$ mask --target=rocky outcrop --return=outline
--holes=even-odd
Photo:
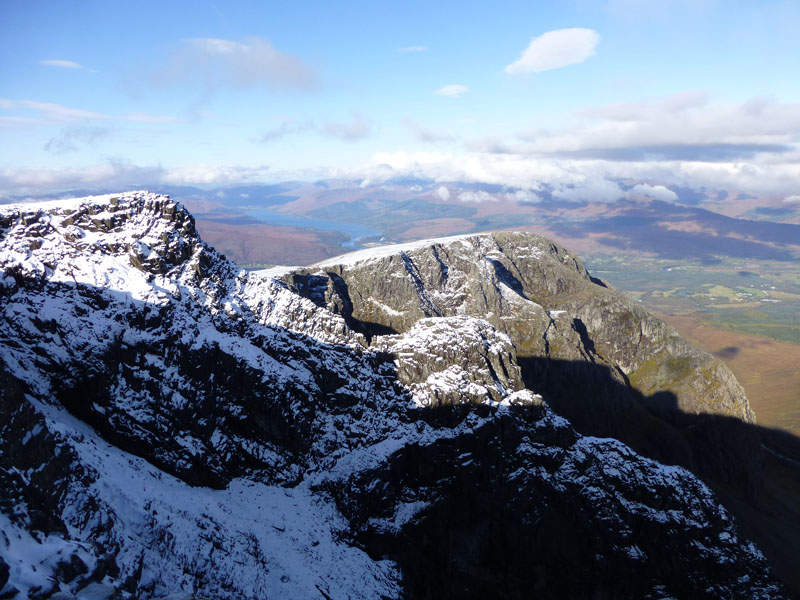
[[[368,331],[373,327],[384,327],[397,332],[408,331],[420,318],[459,315],[482,317],[511,338],[521,356],[540,356],[560,360],[585,360],[609,366],[645,396],[657,391],[673,391],[681,411],[694,414],[703,413],[733,416],[751,423],[755,418],[740,385],[720,361],[684,340],[675,330],[588,274],[579,259],[554,242],[530,233],[500,232],[420,242],[397,247],[392,251],[381,249],[378,257],[369,249],[287,274],[283,278],[292,289]]]
[[[712,480],[736,486],[751,494],[757,494],[761,482],[760,441],[745,428],[731,427],[730,435],[710,444],[708,435],[695,436],[696,430],[707,428],[706,418],[727,417],[749,424],[755,419],[743,390],[727,367],[714,357],[687,342],[675,330],[600,281],[592,278],[577,257],[545,238],[530,233],[500,232],[446,238],[358,252],[282,275],[288,287],[323,308],[341,315],[350,327],[380,341],[386,332],[406,333],[424,318],[466,315],[481,318],[508,336],[515,347],[525,384],[545,396],[550,404],[585,434],[616,437],[653,459],[690,468]]]
[[[172,593],[212,598],[589,597],[687,597],[702,589],[709,597],[781,597],[782,591],[761,553],[743,538],[712,492],[687,470],[646,459],[618,441],[583,436],[554,412],[526,379],[537,370],[526,353],[563,343],[592,358],[607,350],[573,322],[563,327],[555,310],[529,294],[510,263],[472,260],[479,273],[460,268],[437,247],[439,288],[429,288],[428,274],[406,250],[392,259],[405,265],[402,277],[379,271],[357,289],[344,266],[340,271],[295,273],[283,282],[241,270],[198,239],[190,214],[170,199],[144,192],[47,204],[3,207],[0,213],[0,520],[0,596],[24,598],[158,598]],[[575,272],[574,279],[549,281],[550,293],[582,294],[579,281],[592,285],[579,263],[559,249],[549,257]],[[542,331],[518,342],[513,307],[525,311]],[[519,273],[544,256],[534,243],[525,258],[521,237],[515,255]],[[394,305],[377,294],[385,284],[403,301]],[[485,237],[459,244],[490,247],[500,238]],[[462,308],[473,302],[488,309],[482,316]]]

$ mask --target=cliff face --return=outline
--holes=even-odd
[[[0,524],[0,597],[156,598],[176,593],[210,598],[589,597],[687,597],[702,589],[709,597],[779,597],[781,592],[760,552],[743,538],[709,489],[685,469],[644,458],[617,440],[583,436],[547,405],[548,396],[566,398],[566,368],[541,366],[591,363],[634,382],[637,371],[655,387],[665,374],[647,361],[667,350],[703,368],[718,368],[657,322],[642,321],[639,346],[632,350],[623,335],[601,342],[602,309],[634,319],[642,313],[632,304],[618,310],[614,294],[594,284],[574,257],[540,239],[512,234],[475,237],[388,255],[373,261],[285,275],[284,281],[242,271],[199,240],[191,216],[172,200],[144,192],[39,205],[0,206]],[[750,418],[746,402],[734,386],[720,381],[719,401],[705,406]]]
[[[751,424],[755,419],[743,390],[727,367],[715,358],[687,342],[675,330],[601,282],[590,277],[578,258],[548,239],[529,233],[500,232],[428,241],[355,253],[283,275],[288,287],[322,307],[341,315],[351,327],[368,335],[408,331],[420,318],[465,315],[485,319],[497,330],[508,335],[516,348],[523,381],[585,434],[615,437],[631,445],[639,452],[666,463],[683,465],[713,479],[757,495],[761,476],[759,439],[745,428],[730,427],[731,432],[709,443],[709,436],[694,433],[708,426],[708,416],[728,417]]]
[[[728,415],[753,423],[754,417],[742,389],[728,369],[718,360],[687,342],[672,328],[588,274],[578,258],[548,239],[529,233],[501,232],[420,242],[381,251],[379,257],[371,249],[327,261],[283,277],[292,288],[320,305],[331,308],[367,331],[381,332],[381,326],[398,332],[406,331],[421,318],[466,315],[485,319],[513,340],[520,355],[565,360],[584,360],[607,366],[644,395],[659,391],[674,392],[681,412]]]

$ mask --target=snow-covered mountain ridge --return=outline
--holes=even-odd
[[[357,263],[360,283],[331,267],[319,273],[297,271],[283,281],[242,271],[201,241],[190,214],[168,197],[141,192],[44,204],[0,207],[0,380],[0,597],[158,598],[172,594],[212,598],[587,597],[685,597],[700,592],[707,597],[780,597],[780,590],[760,552],[742,536],[708,488],[685,469],[644,458],[616,440],[582,436],[550,408],[524,374],[535,336],[505,317],[518,309],[553,331],[567,314],[518,289],[501,255],[474,264],[479,273],[438,262],[443,289],[432,289],[424,262],[405,251],[382,258],[404,265],[405,273],[377,267],[367,279],[364,263]],[[552,354],[560,341],[590,356],[587,334],[573,324],[541,341]],[[542,264],[550,259],[535,236],[516,242],[515,261]],[[493,248],[499,238],[479,235],[421,248],[438,253],[454,245]],[[503,302],[479,316],[469,307],[491,284]],[[580,264],[558,248],[559,260],[591,284]],[[557,277],[550,281],[553,296],[572,291]],[[411,288],[420,310],[403,304]]]

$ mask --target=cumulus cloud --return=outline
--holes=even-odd
[[[62,128],[59,134],[49,140],[44,146],[44,150],[50,152],[57,154],[64,154],[78,151],[81,146],[86,145],[91,145],[100,139],[110,136],[110,130],[102,127],[81,126]]]
[[[784,201],[786,203],[800,203],[800,194],[796,195],[785,196]]]
[[[434,94],[439,95],[456,98],[460,97],[469,91],[469,89],[467,86],[458,84],[449,84],[451,85],[446,85],[434,91]]]
[[[568,28],[547,32],[537,37],[533,38],[518,60],[506,66],[504,71],[508,74],[513,75],[551,70],[582,62],[595,54],[596,47],[600,40],[599,34],[592,29],[580,28]]]
[[[498,200],[495,196],[482,190],[474,191],[469,190],[461,193],[457,196],[458,200],[462,202],[474,203],[497,202]]]
[[[152,76],[153,83],[160,86],[195,84],[209,92],[221,87],[251,88],[262,87],[274,89],[310,91],[318,87],[318,78],[315,70],[299,58],[285,53],[275,48],[267,39],[252,37],[241,42],[210,38],[195,38],[184,40],[181,48],[173,53],[164,67],[156,71]]]
[[[325,123],[320,129],[320,133],[326,136],[340,139],[346,141],[357,141],[365,138],[369,136],[371,132],[372,126],[371,122],[360,114],[354,113],[351,121],[342,123],[330,122]]]
[[[541,197],[536,193],[529,189],[521,189],[513,192],[509,192],[504,194],[505,199],[513,202],[524,203],[537,203],[541,201]]]
[[[61,68],[66,69],[78,69],[89,70],[84,66],[77,62],[69,60],[55,59],[50,59],[46,60],[40,60],[39,64],[46,66]]]
[[[440,186],[435,190],[434,194],[439,200],[446,201],[450,200],[451,194],[449,190],[446,186]]]
[[[559,198],[567,201],[578,202],[582,201],[593,202],[602,202],[606,203],[615,201],[622,198],[626,195],[617,183],[602,176],[598,175],[590,175],[580,182],[572,185],[563,185],[558,188],[553,190],[552,195],[555,198]]]
[[[673,191],[662,185],[637,184],[628,192],[632,195],[640,195],[667,202],[674,202],[678,200],[678,195]]]

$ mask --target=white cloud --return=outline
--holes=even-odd
[[[514,202],[537,203],[541,201],[541,197],[533,191],[528,189],[521,189],[514,192],[505,193],[504,196],[507,200]]]
[[[267,143],[282,139],[287,136],[292,135],[316,128],[312,120],[296,121],[290,117],[280,117],[281,122],[279,126],[263,133],[260,137],[260,142]]]
[[[786,203],[800,203],[800,194],[796,195],[785,196],[784,201]]]
[[[691,90],[665,95],[650,101],[622,102],[613,104],[586,108],[576,112],[576,116],[585,118],[606,120],[619,122],[638,121],[683,113],[689,110],[704,107],[709,103],[709,96],[705,91]]]
[[[69,60],[53,59],[47,60],[40,60],[39,63],[45,66],[49,66],[54,67],[68,69],[80,69],[89,70],[84,66],[74,61]]]
[[[192,165],[164,169],[160,182],[183,185],[201,184],[206,185],[242,182],[263,179],[267,174],[269,167],[265,165],[251,167],[247,166],[223,165]]]
[[[157,182],[163,175],[163,169],[159,167],[141,167],[119,160],[110,160],[105,163],[81,168],[50,169],[46,168],[8,168],[0,169],[0,193],[27,194],[34,194],[89,187],[122,188],[146,182]]]
[[[182,119],[171,117],[153,115],[137,112],[131,112],[119,117],[114,115],[106,114],[87,110],[68,107],[61,104],[28,100],[15,100],[0,98],[0,109],[34,112],[38,118],[33,118],[22,116],[9,117],[12,123],[16,121],[20,124],[31,124],[44,123],[48,121],[60,123],[84,121],[109,120],[119,120],[131,122],[158,123],[173,123],[182,122]]]
[[[325,123],[320,129],[320,133],[326,136],[340,139],[346,141],[357,141],[369,136],[372,128],[371,122],[360,114],[354,113],[350,122],[341,123],[331,122]]]
[[[112,159],[104,163],[87,167],[55,169],[41,168],[0,168],[0,194],[38,194],[80,188],[124,189],[139,188],[148,185],[166,184],[181,185],[215,185],[248,181],[261,181],[268,175],[268,166],[193,165],[168,168],[157,166],[139,166],[124,160]]]
[[[450,84],[442,87],[435,91],[434,90],[434,94],[450,97],[457,98],[468,92],[469,90],[468,86],[457,84]]]
[[[633,195],[641,195],[666,202],[674,202],[678,200],[678,195],[673,191],[662,185],[637,184],[628,192]]]
[[[403,53],[411,53],[426,52],[429,50],[428,47],[420,45],[411,46],[399,48],[398,47],[397,51]]]
[[[457,197],[459,201],[473,203],[495,202],[499,201],[496,197],[489,193],[482,190],[476,191],[465,191],[459,194]]]
[[[712,104],[704,92],[683,92],[644,102],[630,102],[584,109],[575,113],[572,124],[558,131],[531,131],[518,137],[526,143],[512,149],[521,153],[551,153],[631,148],[640,160],[662,160],[666,159],[714,161],[736,159],[737,153],[748,159],[760,152],[786,150],[769,146],[800,144],[800,103],[792,104],[757,98],[741,104]],[[632,153],[614,152],[615,160],[633,160]],[[591,155],[599,158],[610,158],[610,154],[599,152]]]
[[[207,92],[226,86],[243,88],[266,87],[271,89],[312,90],[318,86],[318,78],[315,70],[300,59],[278,50],[266,39],[254,37],[240,42],[211,38],[195,38],[184,40],[183,46],[172,54],[166,65],[153,74],[152,81],[158,85],[176,85],[197,84]]]
[[[328,137],[335,138],[348,142],[358,141],[367,137],[372,133],[373,125],[369,119],[357,113],[353,113],[350,122],[334,122],[328,121],[321,125],[316,124],[312,119],[298,120],[286,115],[277,115],[276,119],[280,120],[280,125],[263,133],[259,138],[261,142],[267,143],[282,139],[287,136],[299,134],[305,132],[309,132]]]
[[[417,140],[427,143],[432,143],[453,141],[457,139],[455,135],[443,130],[431,129],[411,119],[406,119],[405,124]]]
[[[616,182],[610,180],[600,175],[590,175],[581,182],[573,185],[563,185],[552,192],[553,197],[560,198],[568,201],[609,202],[615,202],[626,195]]]
[[[437,198],[443,201],[448,201],[451,196],[449,189],[445,186],[439,186],[434,193]]]
[[[13,110],[29,110],[36,113],[43,118],[49,119],[55,121],[67,121],[90,120],[105,119],[110,118],[109,115],[81,109],[70,108],[59,104],[26,100],[20,100],[0,99],[0,109]]]
[[[569,28],[547,32],[533,39],[517,61],[505,67],[505,73],[513,75],[557,69],[568,65],[580,63],[584,61],[595,54],[595,49],[600,40],[599,34],[592,29],[580,28]]]
[[[78,151],[81,145],[93,145],[96,141],[109,136],[110,132],[107,128],[87,126],[74,126],[62,128],[58,135],[50,139],[44,146],[44,150],[50,152],[57,154],[63,154]]]

